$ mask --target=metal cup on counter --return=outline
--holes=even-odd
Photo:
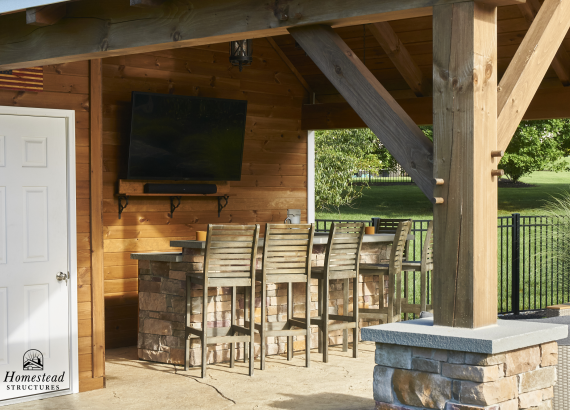
[[[286,224],[300,224],[301,222],[301,210],[299,209],[288,209],[287,212],[287,217],[284,222]]]

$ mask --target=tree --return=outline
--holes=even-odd
[[[560,160],[567,155],[570,148],[570,119],[554,119],[552,120],[523,121],[518,127],[504,155],[499,164],[499,168],[503,169],[505,173],[513,182],[517,182],[522,176],[547,168],[553,171],[558,172],[567,169],[567,163]]]
[[[370,129],[350,129],[319,131],[315,136],[315,205],[317,209],[329,209],[352,205],[353,201],[362,196],[363,189],[368,188],[368,184],[364,181],[357,186],[352,183],[353,176],[360,171],[376,173],[380,170],[394,170],[398,169],[399,164]],[[433,134],[431,125],[426,127],[420,127],[427,136],[433,140]]]
[[[346,205],[350,206],[356,198],[362,197],[362,190],[368,185],[355,186],[352,182],[352,178],[358,171],[376,171],[382,167],[382,159],[385,154],[381,150],[381,145],[377,137],[368,129],[348,129],[346,130],[334,130],[317,132],[315,136],[315,206],[319,209],[339,208]]]

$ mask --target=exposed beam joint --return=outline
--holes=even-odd
[[[26,9],[26,24],[36,26],[47,26],[52,25],[58,22],[65,16],[67,8],[67,3],[56,3],[58,4],[53,4]]]
[[[406,48],[388,22],[372,23],[369,28],[373,35],[416,96],[421,97],[431,95],[432,88],[431,79],[424,76],[419,67],[413,59]]]
[[[322,0],[298,0],[290,3],[286,20],[277,10],[282,2],[261,2],[257,0],[225,0],[167,1],[158,7],[131,7],[129,0],[83,0],[69,3],[66,16],[57,25],[46,27],[39,31],[22,23],[21,16],[16,14],[0,16],[0,70],[47,65],[186,47],[210,44],[246,38],[259,38],[287,34],[287,29],[301,25],[322,24],[340,27],[427,16],[431,15],[433,5],[466,1],[462,0],[360,0],[354,3],[343,0],[327,0],[325,5]],[[525,0],[496,0],[503,4],[518,4]]]
[[[563,44],[562,44],[555,55],[551,65],[556,74],[564,86],[570,86],[570,55]],[[541,6],[538,0],[527,0],[527,2],[518,6],[530,28]]]
[[[329,26],[318,25],[293,28],[289,30],[294,38],[333,85],[377,136],[399,163],[410,175],[417,185],[429,199],[433,199],[433,145],[413,121],[333,29]]]
[[[559,49],[570,26],[570,1],[552,0],[545,0],[502,78],[498,87],[498,139],[497,150],[506,150],[518,126],[538,89],[545,74]]]

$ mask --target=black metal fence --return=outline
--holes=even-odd
[[[360,171],[352,177],[352,181],[355,182],[382,183],[413,183],[411,178],[404,169],[397,169],[395,170],[379,170],[376,172]]]
[[[570,301],[570,284],[561,273],[568,271],[564,263],[552,257],[550,250],[557,245],[559,240],[555,232],[561,221],[556,218],[548,216],[525,216],[515,213],[509,216],[498,217],[498,313],[518,313],[522,311],[543,309],[549,306]],[[429,220],[414,220],[411,231],[415,238],[410,244],[409,250],[410,258],[416,261],[421,260],[421,255]],[[409,284],[410,294],[406,295],[411,303],[417,303],[419,296],[419,274],[409,272],[407,278]],[[369,226],[373,226],[373,220],[316,220],[316,232],[327,232],[332,222],[363,222]],[[431,280],[427,284],[431,289]],[[428,291],[428,302],[431,295]]]

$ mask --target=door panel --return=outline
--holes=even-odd
[[[69,273],[68,260],[67,125],[66,118],[7,115],[1,114],[0,119],[0,135],[4,137],[0,144],[0,193],[0,376],[0,400],[45,394],[70,389],[70,354],[69,335],[70,329],[69,310],[70,282],[56,280],[59,272]],[[25,377],[45,375],[56,381],[34,383]]]

